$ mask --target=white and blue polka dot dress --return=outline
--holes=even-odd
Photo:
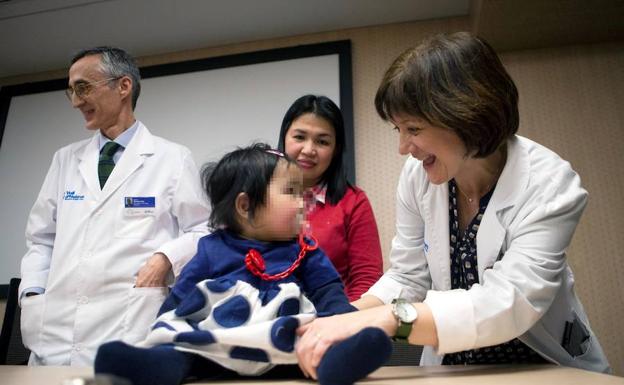
[[[299,251],[297,242],[265,243],[242,239],[223,229],[200,239],[197,255],[185,267],[147,338],[137,346],[148,347],[172,343],[177,350],[193,353],[214,361],[224,367],[244,375],[259,375],[278,364],[292,364],[297,362],[294,352],[297,327],[316,318],[317,311],[326,314],[341,313],[352,310],[343,292],[339,277],[328,258],[320,250],[310,251],[293,274],[279,281],[264,281],[250,273],[245,267],[244,257],[251,248],[258,250],[264,257],[268,275],[286,270],[295,260]],[[322,296],[314,294],[328,290],[317,290],[333,286],[338,287]]]

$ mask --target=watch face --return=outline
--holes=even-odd
[[[398,303],[396,309],[398,318],[403,322],[410,323],[414,322],[417,317],[417,312],[413,305],[409,303]]]

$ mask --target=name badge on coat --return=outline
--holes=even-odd
[[[128,217],[147,216],[151,216],[155,215],[155,197],[124,197],[124,216]]]

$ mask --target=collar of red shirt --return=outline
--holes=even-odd
[[[318,203],[325,204],[326,197],[326,193],[327,189],[325,185],[322,186],[318,185],[310,189],[307,189],[304,193],[304,202],[305,210],[306,214],[310,214],[314,210]]]
[[[317,185],[312,188],[312,193],[313,195],[315,200],[320,203],[325,204],[326,198],[327,187],[324,183],[324,185]]]

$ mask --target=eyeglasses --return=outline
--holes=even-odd
[[[121,76],[99,80],[95,82],[82,82],[78,83],[73,86],[69,86],[65,91],[67,97],[71,102],[74,95],[81,99],[88,96],[96,87],[102,84],[112,81],[117,80],[121,78]]]

